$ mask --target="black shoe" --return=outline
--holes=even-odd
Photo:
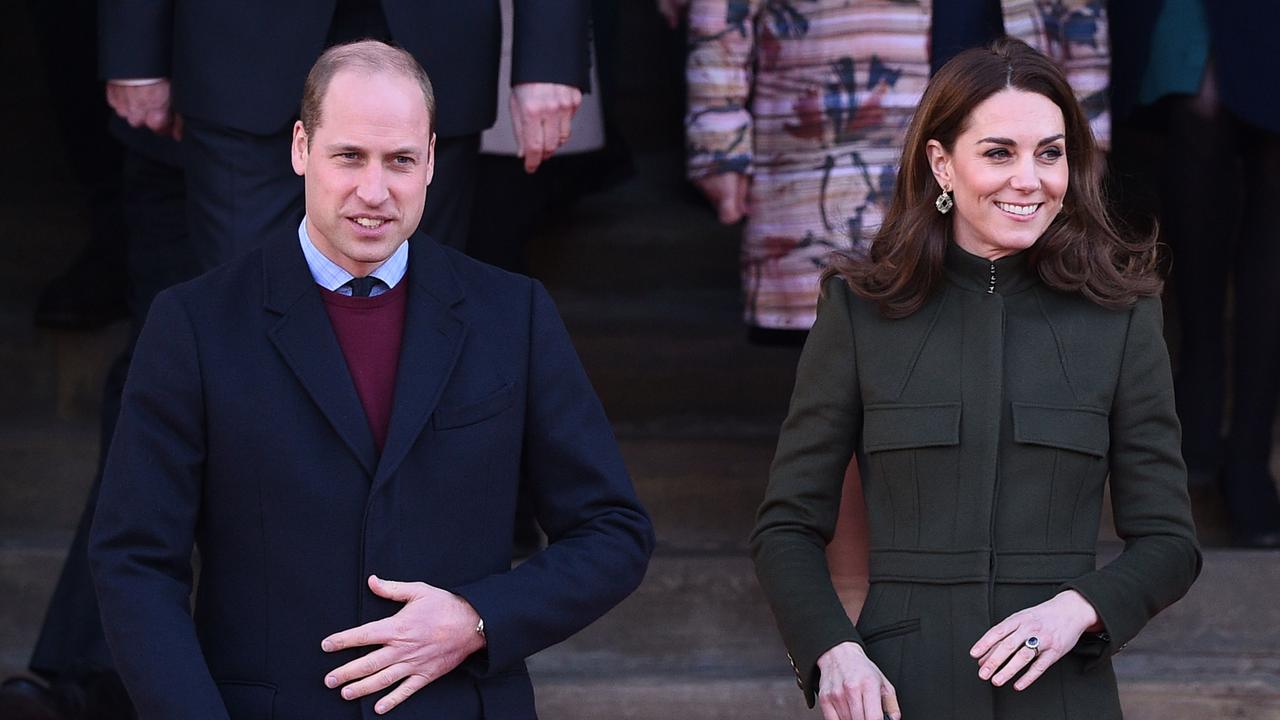
[[[39,682],[27,677],[18,676],[5,679],[0,685],[0,716],[9,720],[66,720],[66,716],[57,708],[57,703],[47,687]]]

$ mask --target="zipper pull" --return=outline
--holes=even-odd
[[[996,266],[994,263],[990,263],[990,274],[989,285],[987,290],[987,294],[994,294],[996,286]]]

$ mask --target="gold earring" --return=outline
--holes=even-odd
[[[950,194],[950,188],[944,188],[941,194],[935,199],[935,206],[938,212],[945,215],[953,208],[954,202]]]

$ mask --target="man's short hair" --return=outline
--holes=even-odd
[[[404,49],[376,40],[361,40],[332,46],[323,52],[309,72],[305,82],[301,106],[300,119],[308,135],[308,143],[322,121],[322,101],[334,76],[340,71],[351,70],[372,74],[377,73],[388,73],[397,74],[415,81],[421,89],[429,118],[429,128],[433,133],[436,125],[436,102],[432,84],[426,72],[413,56]]]

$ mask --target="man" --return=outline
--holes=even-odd
[[[193,237],[207,268],[241,254],[296,215],[302,207],[302,188],[287,166],[290,129],[298,111],[296,97],[308,68],[326,45],[363,38],[392,40],[410,51],[430,73],[441,100],[437,170],[444,181],[428,205],[423,227],[439,241],[460,249],[465,246],[480,132],[494,123],[501,33],[498,0],[264,0],[260,2],[208,3],[168,0],[101,0],[102,72],[108,81],[107,102],[132,125],[183,136]],[[526,168],[530,173],[568,137],[571,119],[587,86],[589,0],[520,0],[513,25],[512,110]]]
[[[97,4],[100,70],[108,82],[106,97],[115,112],[140,132],[130,137],[130,145],[181,148],[177,160],[187,171],[172,171],[174,161],[135,164],[127,171],[152,189],[148,202],[164,201],[164,218],[141,223],[142,234],[163,239],[171,219],[167,205],[174,197],[186,205],[191,237],[181,250],[195,252],[195,263],[205,270],[256,247],[263,239],[284,229],[303,209],[303,188],[288,161],[291,126],[298,113],[297,96],[308,67],[326,45],[360,37],[396,38],[432,69],[447,104],[436,128],[441,138],[432,159],[441,178],[421,225],[437,240],[461,249],[467,236],[480,131],[494,122],[499,41],[497,0],[457,3],[444,0],[271,0],[255,3],[183,3],[172,0],[102,0]],[[527,172],[531,172],[568,137],[572,117],[587,83],[587,0],[522,0],[513,33],[518,49],[512,107]],[[86,569],[84,522],[72,542],[31,662],[32,669],[47,677],[69,677],[103,669],[102,632]],[[186,258],[174,265],[173,248],[150,243],[145,252],[131,253],[130,272],[143,268],[153,281],[187,273]],[[80,285],[81,291],[121,273],[99,270]],[[104,409],[104,444],[114,420],[110,398]],[[92,516],[97,483],[86,504],[85,518]],[[110,303],[99,303],[99,315],[115,313]],[[165,287],[152,281],[136,296]],[[112,377],[122,377],[127,363],[117,363]]]
[[[141,718],[355,718],[390,712],[405,718],[534,717],[532,690],[522,660],[593,621],[638,586],[652,548],[652,527],[634,495],[606,420],[546,292],[536,282],[479,264],[414,233],[434,171],[433,94],[425,74],[408,53],[371,40],[329,49],[308,75],[301,119],[294,127],[292,160],[306,187],[306,218],[256,251],[157,298],[138,344],[92,530],[90,555],[109,645]],[[511,570],[512,517],[521,478],[529,486],[549,547]],[[193,619],[188,606],[193,542],[203,560]]]

